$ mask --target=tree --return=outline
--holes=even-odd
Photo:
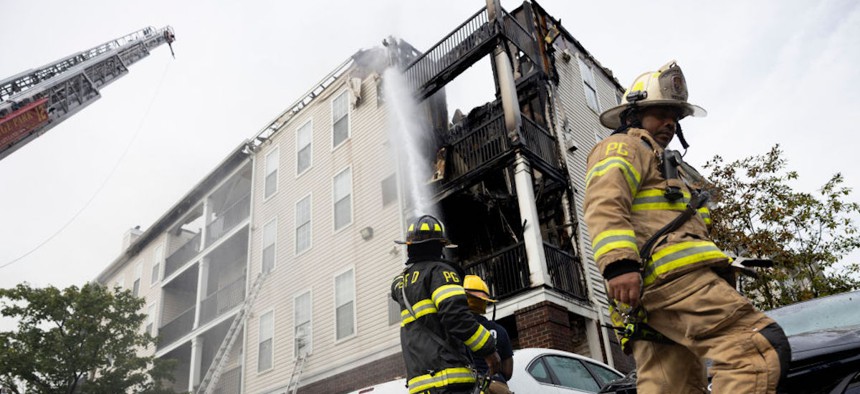
[[[853,219],[860,211],[860,204],[847,201],[852,190],[844,185],[844,178],[838,173],[832,176],[816,194],[795,191],[789,184],[799,178],[795,171],[787,171],[781,148],[777,144],[767,153],[727,163],[717,155],[704,166],[710,171],[709,179],[714,189],[711,234],[716,243],[724,250],[739,255],[771,258],[776,263],[773,268],[759,271],[759,278],[742,282],[743,291],[760,308],[767,309],[859,288],[858,273],[860,269],[857,263],[845,264],[839,262],[843,257],[860,246],[860,235]]]
[[[0,385],[9,387],[15,393],[24,392],[21,383],[26,384],[27,393],[122,393],[126,392],[145,393],[169,393],[160,385],[163,379],[172,380],[170,364],[150,356],[138,356],[138,350],[155,344],[155,339],[148,333],[142,332],[141,324],[147,316],[139,312],[146,302],[132,295],[130,291],[114,292],[98,284],[89,283],[80,288],[74,286],[61,290],[54,287],[34,288],[25,283],[10,289],[0,289],[0,312],[4,315],[18,320],[17,331],[0,332],[0,344],[3,350],[0,360]]]

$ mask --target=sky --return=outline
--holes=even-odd
[[[0,78],[5,78],[149,26],[175,28],[174,60],[165,45],[131,67],[128,74],[101,90],[102,98],[0,162],[0,266],[18,260],[0,271],[0,289],[28,281],[31,285],[64,287],[92,280],[120,254],[123,233],[139,224],[144,231],[246,138],[251,138],[330,71],[359,49],[379,46],[389,34],[404,39],[420,50],[429,48],[487,3],[473,0],[400,1],[167,1],[127,2],[100,0],[58,1],[0,0]],[[779,142],[791,169],[799,171],[798,190],[813,192],[837,171],[845,176],[846,185],[856,190],[848,199],[859,202],[860,168],[855,161],[856,127],[860,122],[860,71],[860,2],[850,0],[672,1],[594,1],[546,0],[538,2],[553,15],[626,87],[642,72],[654,70],[673,58],[683,67],[692,102],[709,110],[708,118],[684,120],[685,135],[692,146],[686,160],[699,167],[717,153],[729,161],[764,152]],[[476,87],[489,85],[487,58],[465,75],[475,83],[458,82],[446,89],[451,108],[467,109],[491,99]],[[519,7],[519,2],[501,0],[507,10]]]

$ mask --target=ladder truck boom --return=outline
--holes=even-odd
[[[165,43],[170,47],[175,38],[173,29],[168,26],[160,29],[147,27],[81,52],[76,53],[36,69],[31,69],[0,81],[0,160],[49,130],[99,98],[101,88],[127,73],[130,65],[149,55],[151,50]]]

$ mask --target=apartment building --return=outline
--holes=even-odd
[[[619,102],[624,88],[541,6],[527,2],[509,13],[494,3],[480,10],[424,53],[397,39],[386,39],[385,47],[359,51],[315,85],[255,136],[241,144],[200,183],[144,232],[131,232],[128,249],[99,276],[98,281],[131,289],[147,299],[148,329],[160,338],[154,355],[178,360],[175,373],[177,390],[191,390],[210,383],[207,373],[214,361],[222,361],[216,393],[285,393],[293,386],[301,393],[341,393],[400,377],[404,372],[399,340],[400,310],[390,299],[390,280],[402,270],[406,250],[394,245],[414,208],[399,145],[390,132],[390,104],[386,103],[384,69],[399,66],[419,105],[419,120],[426,126],[421,164],[433,178],[421,182],[459,249],[449,256],[469,272],[483,276],[500,302],[494,316],[510,332],[515,348],[548,347],[581,353],[628,370],[632,365],[619,351],[613,333],[602,326],[607,322],[603,281],[591,257],[590,243],[582,212],[586,155],[594,144],[610,132],[599,125],[598,114]],[[444,87],[477,61],[492,58],[497,99],[465,112],[449,113]],[[219,358],[219,348],[234,335],[235,343]]]

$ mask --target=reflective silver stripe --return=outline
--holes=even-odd
[[[722,253],[720,249],[714,244],[712,243],[707,245],[684,247],[680,245],[681,249],[663,256],[647,265],[643,274],[645,278],[657,275],[653,274],[662,266],[673,263],[685,258],[710,252],[717,252]],[[692,260],[679,265],[673,269],[679,268],[687,265],[696,263],[708,259],[692,259]]]

